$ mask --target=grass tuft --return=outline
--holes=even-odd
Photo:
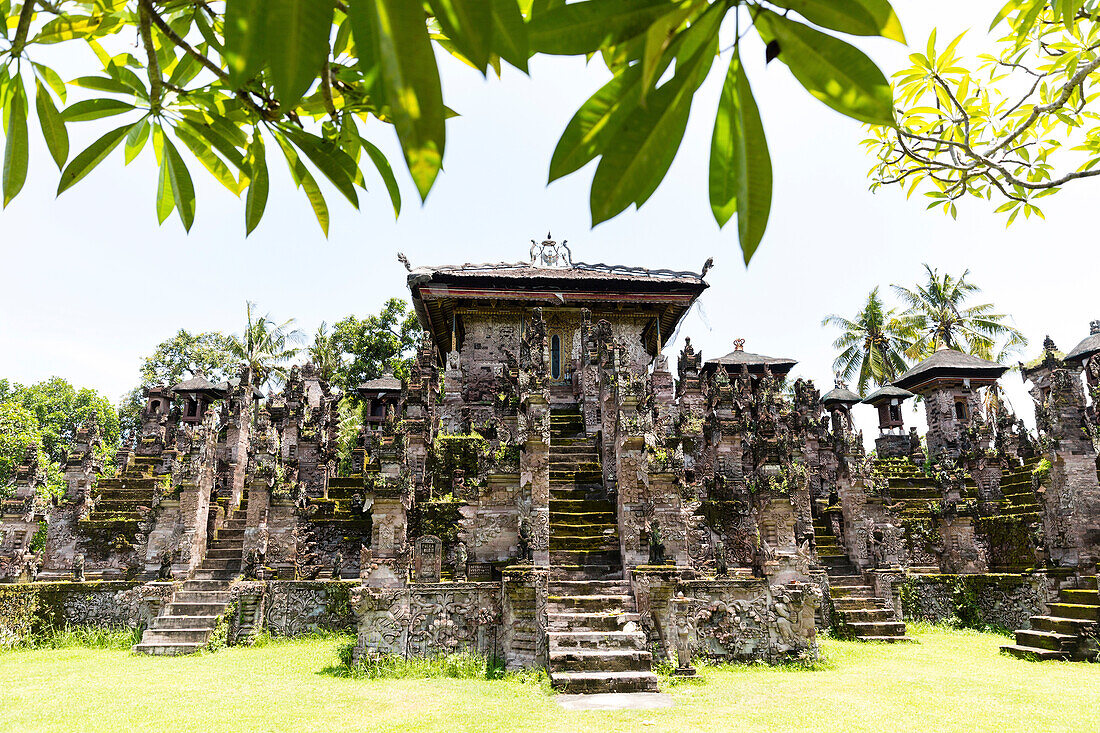
[[[128,650],[141,639],[141,630],[124,627],[67,626],[60,628],[51,628],[1,647],[9,649],[70,649],[74,648]]]

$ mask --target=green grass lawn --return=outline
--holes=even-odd
[[[740,731],[1097,731],[1100,665],[1020,661],[997,653],[1006,637],[912,625],[909,631],[920,643],[894,646],[823,640],[825,661],[813,669],[730,666],[702,668],[698,679],[664,686],[678,702],[672,709],[644,711],[572,712],[558,708],[546,683],[531,675],[500,680],[420,679],[354,679],[331,674],[343,638],[282,641],[251,648],[232,648],[185,658],[146,657],[119,650],[79,648],[7,651],[0,654],[0,730],[25,731],[210,731],[221,730],[322,731],[345,730],[388,731]]]

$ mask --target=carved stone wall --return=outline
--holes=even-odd
[[[358,639],[353,658],[356,662],[365,655],[394,654],[405,656],[425,656],[466,650],[492,656],[499,656],[502,633],[500,583],[447,583],[415,584],[404,587],[384,588],[357,586],[352,593],[351,602],[358,621]]]
[[[769,585],[765,579],[737,578],[709,580],[679,580],[665,575],[636,572],[634,576],[634,592],[642,623],[659,658],[669,658],[674,650],[670,637],[670,599],[681,594],[690,601],[692,624],[692,647],[694,656],[720,661],[762,661],[773,663],[804,654],[816,659],[818,652],[815,616],[822,602],[822,591],[813,583],[791,583],[784,585]]]
[[[970,625],[986,625],[1012,630],[1030,627],[1030,616],[1047,614],[1048,604],[1056,593],[1050,580],[1044,575],[985,574],[967,575],[937,574],[910,575],[901,582],[899,588],[904,615],[907,620],[921,620],[937,623],[955,619]]]

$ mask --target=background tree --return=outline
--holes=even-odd
[[[41,437],[35,415],[17,402],[5,401],[0,403],[0,498],[10,495],[15,477],[15,470],[23,462],[28,448],[41,444]],[[40,462],[45,463],[46,459],[43,455]]]
[[[200,373],[215,384],[237,374],[239,362],[233,351],[233,339],[219,332],[206,332],[193,334],[181,328],[175,335],[159,344],[153,354],[145,358],[140,370],[142,386],[173,386]]]
[[[206,332],[193,334],[181,328],[175,335],[159,344],[151,355],[145,358],[140,369],[140,384],[123,397],[118,410],[120,432],[124,441],[129,441],[140,425],[140,417],[144,402],[143,393],[145,389],[156,386],[170,387],[201,373],[208,379],[216,383],[235,375],[239,368],[240,362],[232,349],[232,338],[219,332]]]
[[[13,385],[7,399],[8,403],[18,404],[33,415],[44,454],[49,461],[63,463],[74,443],[77,431],[90,418],[94,418],[98,424],[103,445],[103,458],[108,461],[113,460],[120,438],[119,417],[111,401],[91,388],[77,389],[65,379],[54,377],[30,386]]]
[[[929,356],[943,345],[986,359],[1001,361],[1013,352],[1027,345],[1027,340],[1021,332],[1005,322],[1009,320],[1007,315],[996,313],[991,303],[967,305],[966,300],[981,292],[980,288],[967,280],[969,269],[956,278],[947,273],[942,274],[925,263],[925,281],[911,288],[897,285],[891,286],[908,308],[905,317],[915,337],[906,353],[915,361]]]
[[[342,359],[334,380],[344,391],[350,393],[362,382],[380,377],[387,369],[400,378],[408,377],[411,353],[415,349],[421,333],[419,321],[407,302],[398,298],[390,298],[383,306],[379,313],[361,319],[355,316],[349,316],[336,323],[332,335],[332,343]]]
[[[991,53],[980,56],[977,66],[962,59],[956,51],[961,35],[937,51],[935,32],[928,39],[926,51],[909,56],[914,65],[895,74],[896,127],[874,127],[866,143],[879,158],[872,174],[872,188],[893,184],[904,185],[908,196],[919,190],[931,199],[928,208],[939,207],[954,217],[957,201],[967,194],[996,202],[1010,225],[1019,214],[1043,216],[1036,201],[1073,181],[1100,175],[1100,102],[1092,89],[1100,78],[1100,3],[1095,0],[1009,0],[995,17],[991,28],[1008,27]]]
[[[256,304],[250,301],[246,303],[246,328],[241,336],[231,336],[230,351],[236,359],[252,371],[254,385],[273,384],[281,383],[286,377],[286,367],[301,349],[294,345],[302,340],[302,332],[292,327],[296,320],[292,318],[278,324],[267,314],[259,317],[254,311]]]
[[[778,59],[812,95],[839,112],[869,124],[893,126],[890,87],[884,75],[865,54],[836,35],[881,36],[904,42],[901,25],[887,0],[583,0],[267,0],[229,0],[224,4],[154,0],[0,0],[0,95],[6,136],[3,184],[5,206],[24,187],[29,163],[28,123],[32,109],[60,175],[58,194],[77,183],[121,145],[127,162],[151,148],[159,170],[156,208],[162,223],[174,210],[188,230],[197,212],[190,169],[196,161],[235,195],[244,194],[245,231],[251,233],[263,215],[269,194],[269,154],[285,158],[295,185],[303,191],[326,234],[330,213],[317,177],[323,178],[356,208],[368,175],[381,177],[397,214],[402,198],[390,162],[362,131],[371,117],[395,128],[412,181],[424,200],[442,167],[448,117],[435,54],[436,46],[487,75],[505,62],[525,72],[533,54],[584,56],[602,60],[614,77],[582,105],[564,131],[549,166],[553,181],[600,157],[591,186],[590,205],[593,225],[646,202],[662,181],[682,142],[695,93],[719,60],[726,68],[710,146],[709,199],[714,218],[723,226],[736,214],[739,242],[747,262],[765,233],[771,198],[771,164],[763,127],[740,56],[740,40],[752,29],[767,46],[767,59]],[[69,85],[46,62],[59,56],[49,45],[89,46],[95,57]],[[72,156],[69,135],[72,124],[109,118],[117,125]],[[70,85],[80,88],[80,99],[69,102]]]
[[[322,322],[315,333],[313,343],[307,348],[310,361],[316,368],[322,379],[332,383],[341,365],[340,355],[334,343],[332,335],[329,331],[326,323]]]
[[[867,396],[868,385],[881,386],[892,381],[909,367],[904,353],[911,348],[914,334],[910,323],[905,317],[899,317],[895,309],[885,307],[879,293],[879,287],[871,290],[863,307],[852,320],[836,315],[830,315],[823,319],[822,325],[840,328],[843,332],[832,345],[841,352],[832,366],[841,379],[854,382],[860,395]]]

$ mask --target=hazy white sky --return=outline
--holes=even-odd
[[[831,386],[834,333],[819,326],[826,313],[855,314],[870,287],[919,279],[922,261],[953,272],[968,268],[988,299],[1013,316],[1037,352],[1045,333],[1066,349],[1088,334],[1088,320],[1099,317],[1095,215],[1098,184],[1085,182],[1046,201],[1047,220],[1020,221],[1008,230],[987,204],[963,201],[956,222],[893,190],[869,194],[862,126],[829,110],[805,93],[782,64],[763,65],[763,51],[755,42],[742,50],[770,144],[775,184],[771,219],[764,243],[747,270],[736,247],[734,224],[719,232],[707,205],[706,172],[710,136],[724,65],[719,61],[697,99],[681,150],[666,180],[645,207],[590,230],[588,187],[595,165],[548,187],[545,178],[553,147],[574,110],[606,80],[607,71],[576,59],[547,59],[534,62],[530,77],[506,69],[503,80],[488,79],[449,59],[443,65],[446,103],[463,115],[449,123],[444,173],[422,208],[406,173],[400,171],[405,211],[396,223],[380,180],[371,181],[357,213],[333,191],[328,197],[332,211],[331,237],[324,239],[305,200],[278,164],[273,163],[273,191],[264,220],[250,238],[244,239],[242,204],[194,165],[199,200],[197,222],[188,236],[174,217],[158,227],[154,210],[156,178],[148,160],[123,168],[121,150],[79,185],[54,200],[58,175],[39,137],[34,139],[31,174],[24,192],[0,216],[0,376],[30,383],[56,374],[117,397],[135,384],[141,358],[177,329],[238,331],[248,298],[279,319],[295,317],[310,334],[320,322],[375,311],[387,297],[407,295],[404,270],[394,255],[404,251],[414,265],[523,259],[531,238],[567,238],[577,260],[697,270],[710,255],[716,260],[708,291],[679,334],[690,337],[707,359],[731,351],[734,338],[744,337],[748,351],[800,359],[796,373],[814,379],[823,392]],[[975,53],[991,40],[984,31],[1001,2],[894,0],[909,42],[921,49],[934,24],[944,39],[973,26],[962,49]],[[858,40],[888,74],[905,63],[908,50],[893,42]],[[399,154],[390,128],[376,123],[372,138],[398,161]],[[1017,375],[1007,376],[1010,395],[1020,412],[1031,415]],[[75,150],[95,138],[95,122],[71,128]],[[874,433],[871,407],[856,415],[870,437]]]

